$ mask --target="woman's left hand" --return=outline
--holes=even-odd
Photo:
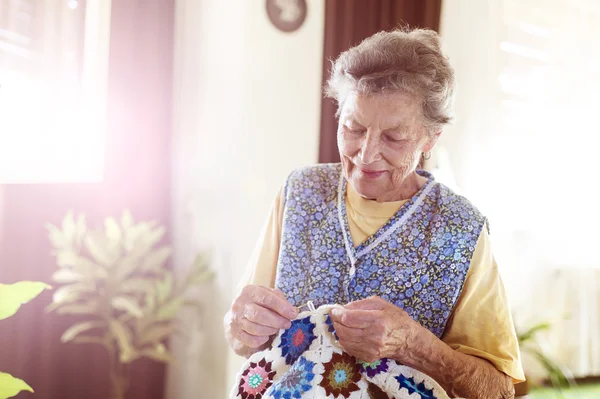
[[[350,303],[340,308],[332,309],[330,313],[339,342],[344,351],[362,361],[370,363],[383,358],[402,359],[410,348],[414,337],[422,327],[415,321],[402,309],[390,303],[379,297],[376,296]]]

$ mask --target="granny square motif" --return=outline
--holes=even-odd
[[[372,363],[361,362],[343,351],[337,341],[333,325],[328,314],[335,305],[326,305],[300,313],[290,328],[279,332],[269,348],[253,355],[246,361],[236,379],[236,383],[231,392],[230,399],[432,399],[451,399],[438,383],[428,376],[412,368],[402,365],[391,359],[381,359]]]

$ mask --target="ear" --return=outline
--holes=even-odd
[[[437,142],[439,138],[442,133],[441,129],[440,131],[435,134],[430,136],[423,147],[422,151],[424,152],[428,152],[432,150]]]

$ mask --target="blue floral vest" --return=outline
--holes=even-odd
[[[297,306],[312,300],[317,307],[326,304],[342,304],[376,295],[404,309],[411,317],[438,337],[442,336],[448,319],[462,289],[479,235],[487,221],[470,202],[434,180],[429,173],[418,171],[429,180],[383,227],[357,247],[353,246],[349,231],[345,204],[346,182],[342,174],[341,164],[324,164],[297,170],[290,175],[284,189],[285,202],[281,244],[277,268],[276,287],[282,290],[290,302]]]

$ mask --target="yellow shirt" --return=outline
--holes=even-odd
[[[511,377],[515,383],[525,380],[521,363],[518,343],[503,284],[491,249],[491,245],[487,229],[483,228],[479,238],[461,294],[448,321],[442,340],[453,349],[465,354],[479,357],[489,361],[499,370]],[[272,207],[268,220],[248,268],[247,276],[242,283],[274,287],[281,236],[283,216],[283,196],[280,190]],[[348,184],[346,200],[348,223],[354,245],[357,246],[372,235],[394,215],[406,201],[380,203],[362,198]]]

